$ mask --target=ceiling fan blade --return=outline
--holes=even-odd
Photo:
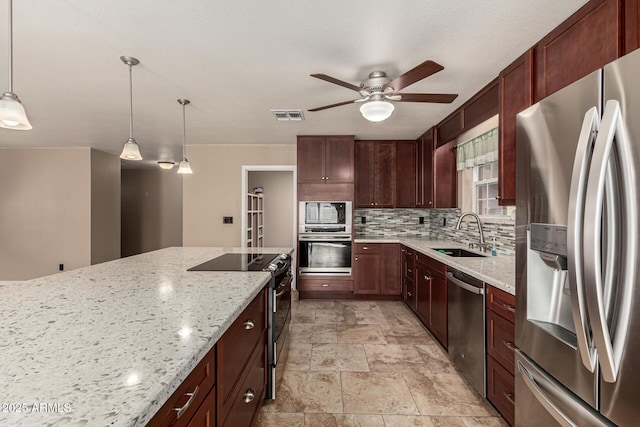
[[[307,111],[312,112],[319,111],[331,108],[349,104],[353,103],[361,100],[349,100],[351,101],[346,101],[334,104],[324,106],[312,109],[307,110]]]
[[[311,76],[331,83],[359,92],[361,89],[360,87],[324,74],[311,74]]]
[[[454,101],[458,96],[457,94],[412,94],[402,93],[399,102],[417,102],[440,103],[450,103]]]
[[[397,77],[384,87],[392,87],[397,92],[406,87],[414,83],[440,71],[444,69],[442,65],[430,60],[428,60]]]

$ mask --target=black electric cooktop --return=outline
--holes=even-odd
[[[280,254],[260,254],[238,253],[230,253],[219,256],[187,270],[190,271],[260,271],[265,270],[270,263],[272,263],[275,258],[280,256]]]

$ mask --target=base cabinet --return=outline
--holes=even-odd
[[[487,398],[496,408],[510,425],[514,426],[515,412],[515,382],[514,378],[515,366],[515,324],[515,297],[492,286],[487,285],[486,306],[486,324],[487,330],[486,334],[487,362]]]
[[[263,289],[255,298],[203,359],[187,377],[147,425],[156,427],[175,426],[209,427],[220,426],[250,426],[254,423],[265,395],[266,388],[267,350],[267,290]]]
[[[362,295],[382,295],[399,297],[402,293],[400,273],[400,245],[389,243],[374,244],[366,243],[357,243],[353,245],[354,254],[353,263],[354,287],[354,293]]]

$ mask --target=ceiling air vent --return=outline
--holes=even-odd
[[[303,115],[302,110],[270,110],[273,114],[277,121],[301,121],[305,119]]]

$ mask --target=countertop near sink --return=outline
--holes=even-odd
[[[355,236],[354,243],[400,243],[454,268],[469,274],[515,296],[515,257],[503,255],[492,256],[488,252],[486,257],[452,257],[439,252],[432,248],[458,248],[467,249],[466,245],[453,241],[431,239],[427,237],[407,236],[400,235],[396,236]]]
[[[155,413],[270,279],[268,272],[186,272],[187,269],[224,253],[242,251],[237,248],[186,248],[174,247],[23,282],[0,284],[0,325],[0,391],[0,425],[24,426],[43,425],[145,425]],[[291,248],[263,248],[264,253],[290,252]],[[34,412],[35,409],[48,408],[48,412]]]

